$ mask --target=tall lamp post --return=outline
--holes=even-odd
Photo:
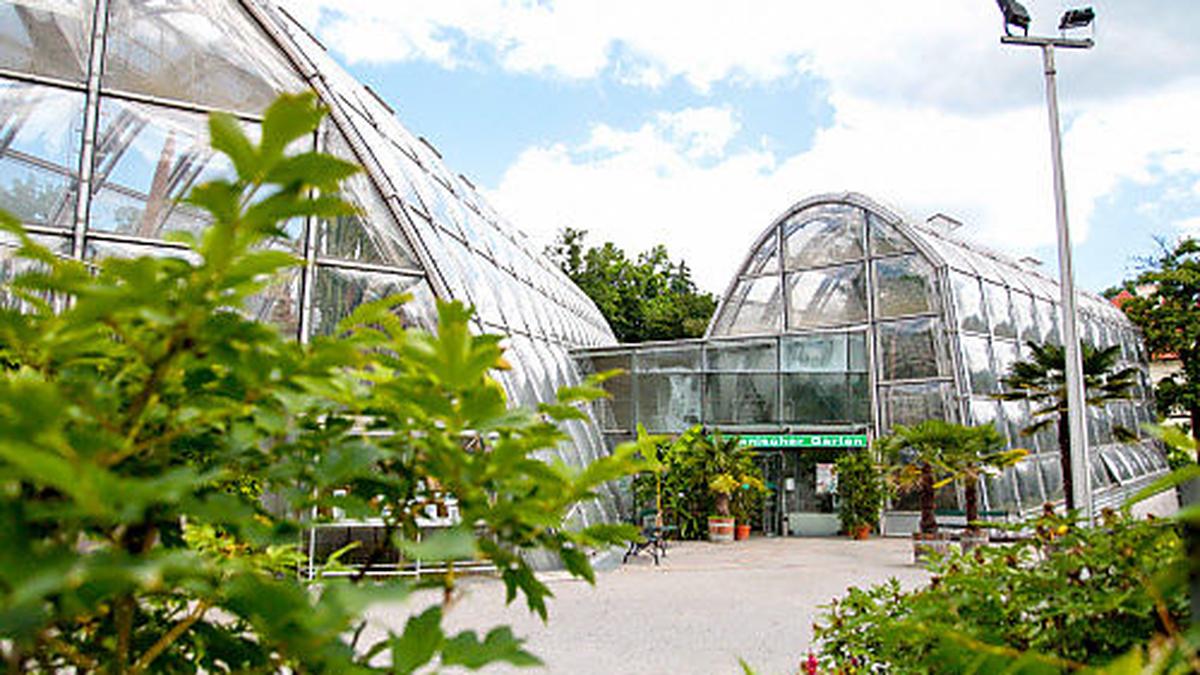
[[[1004,19],[1005,35],[1000,38],[1003,44],[1038,47],[1042,51],[1051,140],[1051,152],[1056,213],[1058,255],[1065,349],[1065,372],[1066,376],[1072,493],[1071,497],[1076,508],[1081,508],[1087,524],[1093,523],[1093,511],[1090,466],[1085,418],[1085,394],[1080,346],[1077,327],[1077,312],[1070,238],[1068,225],[1059,118],[1056,89],[1055,48],[1088,49],[1094,45],[1091,38],[1035,37],[1028,35],[1030,16],[1023,6],[1014,0],[997,0]],[[1059,27],[1060,31],[1086,27],[1092,23],[1095,14],[1091,8],[1068,10],[1062,17]],[[1010,32],[1010,27],[1022,28],[1024,34],[1018,37]]]

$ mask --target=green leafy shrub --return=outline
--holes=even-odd
[[[634,481],[634,497],[638,504],[655,504],[656,494],[661,494],[664,522],[675,527],[679,537],[685,539],[699,539],[707,537],[707,518],[712,515],[753,508],[767,491],[752,449],[740,445],[736,437],[724,437],[718,432],[710,435],[697,425],[668,442],[663,440],[657,444],[657,471],[640,474]]]
[[[402,296],[365,304],[339,325],[339,337],[299,344],[237,313],[246,300],[268,288],[297,259],[268,246],[286,220],[351,214],[336,186],[358,168],[320,153],[286,154],[285,147],[315,131],[324,113],[308,94],[280,98],[266,111],[260,144],[251,143],[228,115],[210,117],[212,144],[231,159],[238,177],[197,186],[187,200],[211,214],[214,224],[199,238],[180,236],[195,256],[104,260],[95,268],[55,257],[31,241],[11,218],[2,219],[37,268],[16,278],[7,290],[26,301],[26,312],[0,309],[0,539],[0,654],[10,671],[197,672],[369,672],[410,672],[432,661],[474,668],[492,661],[536,663],[507,629],[445,635],[439,607],[432,607],[373,645],[357,645],[362,610],[371,602],[403,598],[418,586],[455,588],[454,559],[482,557],[496,564],[511,602],[519,592],[544,619],[549,591],[535,576],[524,554],[549,549],[575,575],[593,579],[585,549],[627,540],[630,528],[602,524],[574,532],[562,526],[570,507],[634,468],[626,449],[577,471],[535,457],[567,439],[554,422],[584,415],[571,404],[603,394],[593,386],[572,387],[539,411],[511,410],[488,370],[504,367],[499,336],[471,336],[467,310],[456,304],[440,304],[438,334],[406,330],[395,312]],[[297,575],[300,513],[327,513],[335,507],[356,518],[380,518],[390,547],[414,557],[449,561],[449,574],[421,581],[371,581],[366,573],[385,547],[369,551],[360,574],[310,586]],[[418,518],[429,508],[441,509],[452,495],[463,523],[418,542]]]
[[[844,532],[851,533],[862,526],[873,528],[877,525],[885,496],[883,475],[866,450],[846,452],[836,460],[837,489],[839,504],[839,518]]]
[[[1015,672],[1050,672],[1108,663],[1150,639],[1168,623],[1179,624],[1186,614],[1186,597],[1179,574],[1165,574],[1177,569],[1185,555],[1176,525],[1166,520],[1136,520],[1108,511],[1102,524],[1094,528],[1077,527],[1065,518],[1049,515],[1028,524],[1034,536],[1011,545],[974,548],[969,554],[953,554],[933,563],[930,586],[906,592],[895,580],[865,590],[856,588],[827,607],[814,628],[823,667],[833,672],[865,672],[924,673],[949,668],[955,672],[989,672],[987,664],[1021,665]]]

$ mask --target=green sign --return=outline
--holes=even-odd
[[[738,436],[740,445],[762,448],[834,448],[838,447],[865,448],[868,444],[866,435],[860,434],[794,434],[788,435],[766,434],[749,434]]]

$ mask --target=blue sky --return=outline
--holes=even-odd
[[[971,238],[1016,255],[1036,254],[1053,272],[1055,257],[1047,123],[1037,53],[999,45],[997,12],[991,0],[929,3],[645,1],[510,2],[502,0],[380,3],[367,0],[286,0],[286,4],[319,35],[334,56],[391,103],[408,129],[433,141],[453,168],[470,177],[517,227],[545,242],[564,224],[589,230],[594,244],[609,239],[633,252],[661,242],[690,263],[704,289],[721,291],[756,235],[793,202],[815,193],[855,189],[895,206],[916,220],[942,211],[964,221]],[[1059,55],[1070,209],[1080,285],[1097,291],[1135,272],[1135,258],[1155,252],[1154,238],[1200,232],[1200,47],[1192,36],[1200,20],[1200,2],[1097,2],[1096,49]],[[1050,31],[1065,2],[1029,0],[1038,28]]]

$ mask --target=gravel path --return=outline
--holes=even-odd
[[[490,668],[485,673],[561,673],[568,674],[669,673],[673,674],[740,673],[739,656],[763,675],[795,673],[801,658],[808,652],[816,609],[855,585],[862,586],[895,577],[907,586],[923,583],[928,574],[911,563],[911,542],[907,539],[873,539],[862,543],[842,539],[758,538],[745,542],[720,545],[697,542],[675,542],[659,568],[645,554],[612,571],[599,573],[595,587],[554,572],[544,578],[556,596],[549,604],[550,620],[545,625],[518,603],[505,608],[503,586],[493,579],[467,580],[463,596],[446,616],[449,630],[474,629],[482,633],[494,625],[507,624],[528,641],[527,648],[545,662],[545,669]],[[423,596],[403,605],[378,605],[371,610],[372,623],[401,629],[406,617],[433,599]]]

